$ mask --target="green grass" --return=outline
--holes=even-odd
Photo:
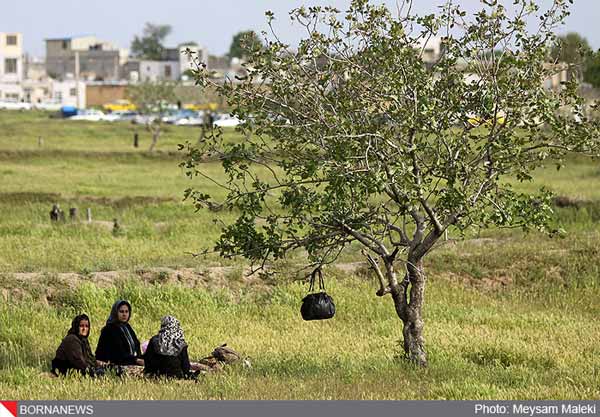
[[[165,159],[148,159],[138,155],[112,158],[63,157],[61,158],[42,156],[10,157],[0,158],[0,176],[3,180],[2,193],[57,193],[66,198],[82,196],[95,197],[106,197],[116,199],[127,197],[161,197],[182,201],[184,189],[191,186],[200,186],[216,194],[217,198],[225,194],[215,184],[207,180],[192,181],[187,178],[182,168],[178,167],[179,160]],[[222,171],[218,163],[208,163],[204,168],[212,175],[218,176]]]
[[[519,294],[487,293],[470,289],[442,280],[432,280],[429,286],[425,333],[429,351],[430,365],[428,369],[418,369],[396,358],[401,327],[389,300],[374,297],[374,283],[338,275],[330,280],[329,291],[335,298],[338,311],[334,319],[324,322],[303,322],[299,315],[299,304],[306,287],[291,283],[278,286],[268,295],[247,294],[235,302],[227,292],[185,289],[174,286],[143,286],[131,281],[123,281],[115,288],[101,289],[89,283],[75,291],[67,290],[47,307],[34,302],[8,303],[0,307],[0,390],[9,399],[67,399],[72,398],[109,399],[286,399],[488,399],[597,398],[600,392],[596,382],[600,363],[597,344],[600,326],[594,319],[599,307],[597,294],[591,291],[564,291],[561,296],[581,301],[564,310],[562,305],[548,306],[546,296],[525,302]],[[108,379],[97,381],[75,378],[69,380],[50,378],[44,372],[73,315],[83,310],[91,314],[93,329],[91,341],[94,347],[100,326],[113,301],[122,296],[133,303],[132,324],[142,340],[157,332],[161,315],[174,314],[182,321],[192,357],[197,359],[206,355],[218,344],[225,342],[251,358],[252,368],[233,367],[221,375],[203,376],[198,383]]]
[[[600,227],[600,168],[597,161],[572,157],[559,172],[552,165],[538,170],[534,183],[514,183],[517,190],[534,191],[543,186],[572,199],[584,200],[580,208],[557,208],[557,219],[569,232],[565,239],[551,239],[536,233],[526,234],[518,230],[488,230],[475,237],[485,238],[455,243],[455,232],[425,263],[428,280],[425,311],[425,335],[430,362],[429,369],[418,369],[397,358],[401,326],[389,298],[375,297],[376,287],[365,268],[359,268],[354,275],[332,268],[326,271],[327,287],[339,308],[335,318],[325,322],[303,322],[298,313],[307,286],[292,282],[295,269],[304,263],[301,252],[286,259],[276,280],[248,280],[241,277],[245,262],[239,259],[225,260],[214,254],[196,258],[189,254],[213,245],[219,234],[219,221],[231,221],[233,213],[203,211],[196,213],[191,204],[182,202],[183,190],[192,185],[223,196],[223,192],[204,178],[187,179],[178,164],[177,143],[196,139],[196,128],[169,127],[153,156],[145,152],[150,139],[139,149],[132,148],[132,124],[89,123],[50,119],[46,113],[0,112],[0,391],[8,399],[549,399],[597,399],[600,395],[598,386],[600,326],[596,319],[600,309]],[[92,316],[92,346],[114,300],[123,297],[133,302],[133,325],[142,340],[156,333],[161,315],[174,313],[183,323],[193,359],[207,355],[216,345],[226,342],[252,359],[253,368],[234,367],[221,374],[205,376],[197,383],[176,381],[57,379],[48,377],[47,366],[74,315],[84,310]],[[82,219],[86,208],[92,208],[94,223],[49,224],[49,209],[57,202],[64,210],[76,206]],[[159,268],[192,268],[200,278],[196,285],[181,283]],[[113,285],[94,281],[96,271],[119,271]],[[339,262],[363,261],[358,246],[352,246]],[[216,163],[206,163],[204,168],[219,178],[221,169]],[[118,235],[112,233],[112,219],[117,218],[122,229]],[[79,273],[77,288],[63,273]],[[210,273],[209,267],[230,266],[219,274]],[[37,136],[44,136],[44,146],[38,147]]]
[[[540,186],[546,187],[557,195],[568,196],[572,198],[577,199],[600,201],[600,189],[597,185],[600,178],[600,161],[590,158],[582,156],[571,156],[565,161],[565,165],[557,171],[556,164],[549,162],[542,167],[533,172],[534,181],[530,182],[513,182],[517,189],[524,192],[535,192],[539,190]]]
[[[18,151],[22,153],[38,152],[87,153],[99,152],[108,153],[142,153],[147,151],[153,138],[143,125],[138,125],[127,122],[97,122],[75,121],[59,118],[51,118],[51,113],[38,111],[20,112],[0,110],[0,152],[11,152]],[[156,149],[160,153],[177,153],[177,145],[189,141],[193,143],[200,137],[201,129],[197,126],[177,126],[164,124]],[[133,148],[133,136],[136,131],[139,136],[139,148]],[[232,129],[225,129],[225,137],[237,138]],[[43,145],[38,142],[41,136]]]

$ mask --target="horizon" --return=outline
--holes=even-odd
[[[23,37],[23,52],[37,58],[45,58],[45,40],[89,35],[111,43],[119,49],[129,49],[134,36],[141,35],[145,22],[172,26],[172,32],[165,40],[166,47],[173,47],[181,43],[195,41],[212,55],[226,55],[234,34],[246,30],[254,30],[259,33],[268,28],[264,14],[265,10],[272,10],[276,17],[274,24],[278,34],[284,41],[294,44],[301,38],[300,28],[289,24],[287,14],[291,9],[304,5],[331,5],[345,11],[349,0],[319,0],[307,2],[296,0],[260,0],[251,4],[235,0],[223,0],[217,4],[193,4],[180,0],[172,0],[169,5],[169,14],[166,18],[163,3],[156,0],[146,0],[140,10],[141,0],[125,3],[107,0],[101,3],[83,4],[74,0],[65,0],[58,9],[55,4],[39,0],[23,0],[18,3],[8,3],[0,16],[0,32],[20,32]],[[600,19],[600,4],[591,0],[578,0],[571,7],[571,14],[557,33],[577,32],[586,39],[594,50],[600,48],[600,31],[587,23]],[[419,4],[413,4],[413,11],[419,14],[435,12],[436,6],[444,2],[437,0],[419,0]],[[465,0],[460,2],[462,7],[469,12],[481,7],[481,0]],[[384,3],[391,8],[396,8],[396,0],[375,1],[378,5]],[[550,5],[550,0],[540,0],[542,6]]]

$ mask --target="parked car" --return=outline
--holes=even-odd
[[[215,126],[222,127],[233,127],[238,126],[241,122],[237,117],[233,117],[229,115],[221,115],[218,119],[213,122],[214,127]]]
[[[182,110],[172,111],[162,117],[162,121],[166,123],[172,124],[176,124],[176,122],[183,119],[196,118],[198,117],[198,113],[194,111],[186,109],[180,109]]]
[[[204,118],[201,116],[198,115],[190,117],[185,117],[177,120],[174,124],[178,126],[199,126],[204,124]]]
[[[72,106],[61,106],[60,109],[60,115],[64,118],[68,118],[74,116],[78,114],[78,110],[76,107]]]
[[[116,114],[118,117],[117,121],[128,121],[132,122],[134,118],[138,115],[138,113],[134,111],[117,111],[119,112],[114,112],[111,114]]]
[[[194,111],[206,111],[204,110],[216,111],[218,108],[218,104],[213,102],[208,103],[199,104],[193,103],[184,104],[182,108]]]
[[[90,121],[99,121],[106,120],[105,115],[102,111],[93,109],[84,109],[78,111],[76,115],[70,117],[69,120]]]
[[[61,103],[58,101],[47,101],[45,102],[33,103],[33,108],[38,110],[51,111],[59,111],[63,107]]]
[[[103,109],[109,112],[124,111],[134,111],[136,110],[136,106],[128,100],[124,99],[118,99],[120,100],[116,100],[113,102],[102,105]]]
[[[135,116],[137,116],[137,113],[132,111],[113,111],[113,112],[106,114],[105,113],[102,119],[100,120],[112,122],[119,121],[132,121]]]
[[[482,118],[476,115],[470,114],[472,115],[468,115],[467,123],[472,127],[477,127],[482,126],[489,127],[493,125],[493,118],[487,118],[489,119]],[[504,112],[499,112],[496,118],[496,124],[501,126],[506,122],[506,117]]]
[[[30,110],[33,108],[32,107],[31,103],[25,102],[14,101],[8,100],[4,100],[6,101],[0,101],[0,109],[15,110]]]
[[[160,116],[156,115],[146,115],[138,114],[133,117],[132,122],[132,123],[137,124],[147,124],[151,123],[158,117]]]

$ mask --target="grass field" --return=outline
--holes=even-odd
[[[183,190],[192,184],[178,166],[177,143],[195,139],[196,129],[169,127],[153,156],[131,146],[133,127],[128,124],[88,123],[50,119],[46,113],[0,112],[0,392],[5,399],[531,399],[600,399],[598,379],[600,368],[600,325],[595,319],[600,311],[600,186],[600,163],[584,158],[571,158],[559,172],[552,166],[538,170],[535,183],[515,185],[527,192],[545,186],[559,194],[580,201],[579,208],[557,208],[557,219],[569,233],[564,240],[514,230],[491,230],[462,242],[451,239],[426,261],[428,280],[425,311],[425,334],[431,366],[420,370],[396,358],[401,328],[390,299],[375,297],[375,285],[355,247],[342,257],[340,267],[326,270],[328,292],[334,296],[338,311],[333,321],[302,322],[298,309],[307,286],[294,280],[293,269],[303,261],[299,253],[280,266],[278,280],[241,277],[244,264],[240,259],[224,260],[214,254],[196,258],[189,254],[210,245],[218,235],[216,220],[227,221],[231,213],[195,212],[191,204],[182,202]],[[83,310],[92,316],[92,347],[112,304],[116,298],[127,298],[133,303],[133,325],[142,340],[156,333],[161,315],[174,314],[182,321],[193,359],[202,357],[224,341],[251,359],[252,368],[233,367],[222,373],[204,376],[197,382],[64,378],[49,378],[47,367],[73,316]],[[53,203],[78,208],[80,217],[91,207],[94,221],[50,225],[48,213]],[[199,278],[194,284],[176,277],[180,270]],[[113,234],[112,221],[117,218],[122,229]],[[218,176],[219,165],[207,163],[207,168]],[[197,178],[195,185],[215,186]],[[100,281],[101,271],[111,280]],[[37,137],[45,137],[40,148]]]

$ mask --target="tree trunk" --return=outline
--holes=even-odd
[[[423,272],[423,267],[421,259],[411,259],[410,256],[407,265],[407,274],[401,283],[397,283],[396,276],[393,266],[386,263],[386,271],[390,280],[391,293],[396,312],[403,323],[403,346],[406,358],[420,366],[427,367],[427,356],[425,351],[423,333],[424,322],[422,316],[422,310],[424,298],[425,282],[425,276]]]
[[[158,141],[160,133],[160,128],[156,128],[155,130],[152,130],[152,142],[149,148],[149,152],[152,152]]]

